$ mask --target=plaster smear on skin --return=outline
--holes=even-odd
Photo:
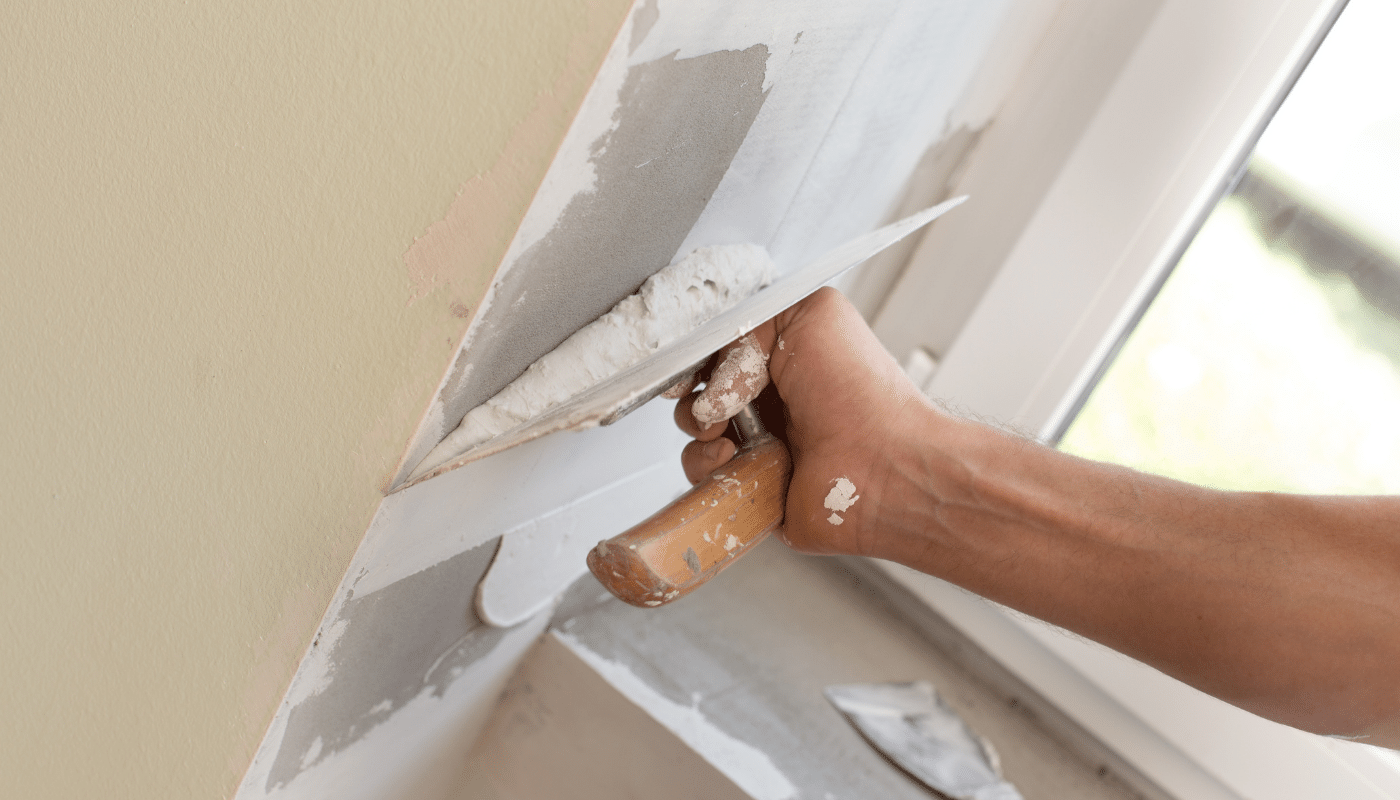
[[[698,423],[706,427],[731,418],[756,397],[769,384],[768,355],[763,352],[755,336],[750,333],[741,339],[738,346],[731,350],[715,370],[706,389],[697,399],[692,408],[692,414]]]
[[[754,243],[703,247],[647,279],[637,293],[626,297],[596,321],[585,326],[530,366],[524,373],[489,400],[469,412],[455,430],[427,455],[409,478],[415,478],[452,459],[473,446],[509,430],[640,361],[771,282],[774,265],[764,248]]]
[[[830,524],[837,525],[843,524],[844,519],[836,512],[845,512],[860,499],[856,493],[856,486],[845,477],[841,477],[835,481],[835,485],[829,492],[824,501],[824,507],[833,512],[827,519]]]
[[[720,729],[707,719],[698,708],[698,699],[689,707],[681,705],[662,695],[638,677],[625,665],[608,659],[592,651],[572,635],[561,631],[554,631],[553,635],[603,677],[616,689],[631,701],[642,708],[756,800],[785,800],[797,796],[796,788],[762,751]]]

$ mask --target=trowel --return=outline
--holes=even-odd
[[[977,734],[943,699],[928,682],[919,681],[911,683],[855,684],[829,686],[823,691],[828,699],[870,743],[898,767],[942,796],[959,800],[1022,800],[1022,796],[1014,785],[1004,779],[996,750],[988,739]]]
[[[732,460],[659,512],[625,532],[599,544],[588,556],[589,569],[613,594],[631,605],[657,607],[681,597],[714,576],[767,536],[782,522],[791,462],[785,446],[764,429],[751,405],[733,419],[743,444]],[[615,422],[705,364],[712,354],[849,270],[967,200],[965,196],[953,198],[842,244],[809,264],[791,272],[639,362],[508,431],[469,448],[451,460],[394,490],[399,491],[457,468],[557,431],[576,430]]]

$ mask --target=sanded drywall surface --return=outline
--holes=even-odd
[[[0,296],[0,431],[5,518],[0,536],[0,629],[7,651],[0,663],[0,796],[216,798],[232,794],[380,498],[378,492],[437,386],[466,324],[629,5],[620,0],[559,4],[541,0],[200,5],[120,1],[106,4],[8,2],[0,11],[0,253],[6,277]],[[477,212],[449,267],[406,269],[402,254],[448,209],[459,190]]]

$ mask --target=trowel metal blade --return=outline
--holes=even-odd
[[[816,291],[820,287],[967,200],[961,195],[854,239],[826,253],[816,261],[786,275],[633,366],[597,384],[527,422],[467,450],[456,458],[394,490],[401,490],[472,462],[557,431],[579,429],[611,422],[662,391],[680,375],[704,361],[717,350]]]
[[[911,683],[829,685],[824,692],[830,702],[845,715],[869,742],[905,772],[942,794],[955,800],[1021,800],[1021,795],[1013,785],[1003,780],[995,751],[989,742],[975,733],[937,694],[927,682],[920,681]]]

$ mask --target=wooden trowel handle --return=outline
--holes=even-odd
[[[681,497],[630,530],[598,544],[587,556],[588,568],[611,593],[631,605],[651,608],[668,603],[700,586],[752,548],[782,522],[792,463],[786,445],[765,432],[755,437],[728,462]]]

